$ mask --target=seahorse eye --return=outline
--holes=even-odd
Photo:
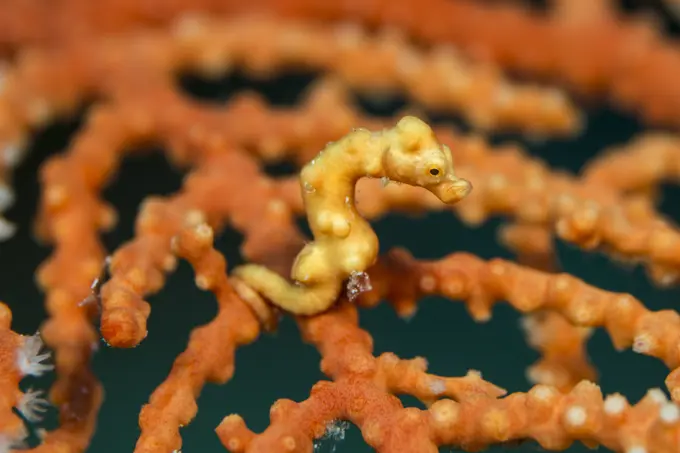
[[[429,174],[433,176],[437,176],[441,173],[440,172],[439,168],[435,167],[431,167],[429,170]]]

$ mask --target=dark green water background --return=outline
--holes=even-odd
[[[486,378],[512,392],[529,389],[524,370],[539,357],[527,347],[518,325],[518,314],[503,303],[497,306],[490,322],[479,326],[470,319],[462,304],[431,297],[411,321],[400,320],[388,306],[361,312],[361,324],[374,335],[376,354],[391,350],[404,358],[426,356],[432,373],[450,376],[462,375],[469,369],[481,370]],[[195,288],[190,267],[183,262],[164,290],[150,299],[152,306],[148,338],[135,350],[115,350],[102,344],[94,366],[106,389],[106,400],[99,418],[98,431],[88,452],[97,453],[133,452],[138,433],[137,413],[155,387],[164,380],[175,357],[184,349],[191,328],[209,321],[217,310],[212,296]],[[236,374],[226,386],[207,386],[200,397],[198,417],[182,431],[185,453],[210,453],[223,451],[213,430],[224,416],[239,412],[253,430],[260,431],[267,427],[269,408],[277,398],[306,399],[311,386],[322,377],[317,350],[301,342],[293,320],[286,318],[277,334],[263,336],[253,345],[240,349],[236,355]],[[33,273],[40,262],[48,256],[49,248],[33,241],[30,224],[38,201],[37,167],[46,156],[63,150],[78,125],[78,120],[49,127],[37,136],[30,155],[16,173],[17,204],[9,212],[10,219],[19,223],[20,231],[11,241],[0,244],[0,299],[8,303],[15,313],[15,328],[22,333],[33,333],[44,318],[43,297],[33,283]],[[407,247],[418,258],[437,258],[454,251],[469,251],[484,258],[512,256],[495,242],[495,230],[502,219],[493,219],[477,230],[467,228],[449,212],[414,218],[390,215],[375,223],[383,251],[395,246]],[[110,251],[131,237],[138,204],[149,194],[170,194],[180,187],[182,175],[170,167],[159,152],[129,159],[124,163],[120,176],[104,195],[119,209],[120,225],[104,238]],[[527,145],[532,153],[546,160],[554,167],[576,171],[603,146],[623,143],[642,129],[634,119],[600,107],[589,109],[588,128],[581,138]],[[680,302],[680,291],[654,289],[640,268],[623,268],[599,254],[582,252],[559,242],[559,257],[563,269],[605,289],[631,293],[655,309],[674,307]],[[651,387],[663,387],[666,369],[659,361],[630,352],[616,353],[604,332],[597,331],[588,345],[591,354],[601,373],[600,383],[605,393],[619,391],[635,402]],[[214,102],[225,102],[236,90],[246,87],[257,89],[277,105],[295,102],[310,78],[304,75],[291,75],[269,82],[249,82],[237,75],[214,83],[184,77],[182,84],[191,95]],[[350,426],[343,441],[321,443],[317,452],[369,452],[357,428]],[[232,267],[242,262],[239,254],[240,234],[228,230],[217,241]],[[665,186],[662,211],[680,220],[680,189]],[[375,113],[389,113],[401,104],[397,101],[380,107],[363,104]],[[518,452],[541,450],[537,445],[528,443],[511,449]],[[284,165],[269,170],[277,175],[289,171]],[[48,387],[49,378],[28,384]],[[44,424],[49,427],[55,421],[53,412]],[[419,405],[414,399],[405,398],[405,405]],[[568,451],[586,451],[579,443]]]

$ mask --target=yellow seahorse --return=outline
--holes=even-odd
[[[233,276],[283,310],[299,315],[312,315],[326,310],[336,301],[346,280],[352,276],[361,274],[376,261],[379,249],[378,239],[370,224],[361,217],[355,206],[355,185],[361,177],[380,178],[428,189],[444,203],[453,204],[464,198],[472,190],[469,181],[456,177],[450,149],[438,142],[432,129],[420,119],[407,115],[399,121],[395,127],[378,132],[372,132],[366,129],[356,129],[336,142],[329,144],[301,170],[300,181],[307,217],[314,239],[303,248],[296,258],[291,271],[292,282],[264,266],[249,264],[234,268]]]

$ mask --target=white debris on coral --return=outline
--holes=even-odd
[[[347,285],[347,297],[350,302],[354,301],[360,294],[373,290],[369,275],[365,272],[353,272],[350,276]]]
[[[439,396],[445,393],[447,388],[445,379],[440,378],[433,378],[429,380],[429,386],[428,384],[429,389],[435,396]]]
[[[323,446],[328,444],[326,441],[330,440],[330,453],[335,453],[337,445],[337,442],[344,440],[347,431],[351,425],[349,422],[342,420],[334,420],[327,424],[324,436],[318,440],[314,442],[314,453],[320,453]]]

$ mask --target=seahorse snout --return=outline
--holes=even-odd
[[[460,178],[454,178],[454,179],[443,181],[430,189],[430,191],[434,194],[443,202],[447,204],[453,204],[465,198],[472,190],[472,184],[467,180]]]

